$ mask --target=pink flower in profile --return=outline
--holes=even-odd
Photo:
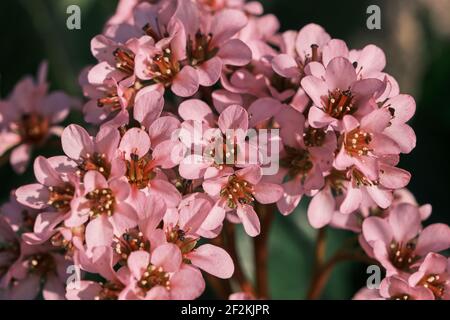
[[[23,173],[27,168],[33,148],[42,146],[52,134],[56,135],[60,135],[62,128],[56,125],[61,122],[67,117],[70,107],[76,104],[75,100],[64,93],[60,91],[55,91],[48,94],[48,84],[46,83],[47,69],[47,63],[42,63],[39,70],[36,84],[30,76],[29,76],[17,83],[13,91],[7,100],[0,101],[0,155],[4,154],[11,149],[10,162],[14,170],[18,173]]]
[[[295,78],[299,79],[305,75],[305,68],[309,62],[322,62],[322,52],[323,48],[331,39],[328,33],[319,25],[311,23],[305,26],[298,32],[288,31],[282,34],[281,39],[281,49],[282,53],[273,58],[272,63],[272,67],[277,74],[286,78]]]
[[[131,187],[131,196],[135,197],[137,192],[142,191],[146,193],[149,192],[162,198],[170,208],[177,205],[181,199],[181,195],[174,185],[169,182],[162,169],[169,169],[175,167],[181,159],[180,154],[182,150],[179,142],[165,139],[160,130],[152,130],[156,128],[164,128],[164,123],[170,123],[170,117],[166,117],[155,127],[151,127],[150,132],[154,138],[152,146],[149,134],[143,130],[138,128],[133,128],[127,131],[120,142],[119,149],[126,164],[127,170],[126,176]]]
[[[132,297],[134,293],[135,299],[155,300],[164,299],[185,300],[194,299],[200,296],[205,287],[205,283],[199,270],[189,266],[182,264],[182,257],[179,249],[175,244],[167,243],[159,246],[153,250],[151,254],[144,251],[136,251],[131,253],[128,259],[128,267],[131,273],[130,281],[125,290],[129,291],[128,295]]]
[[[101,173],[107,179],[119,178],[125,174],[125,167],[122,161],[117,158],[117,150],[120,140],[120,136],[119,131],[113,128],[103,127],[98,133],[95,138],[90,136],[86,130],[78,125],[72,124],[65,128],[62,134],[61,139],[62,147],[66,155],[76,163],[80,178],[88,171],[95,170]]]
[[[182,20],[186,32],[187,42],[187,49],[186,53],[189,64],[194,67],[197,72],[199,84],[203,86],[211,86],[217,82],[221,76],[222,70],[225,65],[236,66],[243,66],[249,63],[253,55],[248,47],[241,39],[231,38],[240,31],[247,23],[247,18],[244,13],[238,10],[230,9],[221,10],[209,18],[200,19],[201,12],[197,10],[192,3],[185,0],[179,10],[190,10],[191,14]]]
[[[395,207],[387,218],[371,217],[364,220],[362,227],[362,234],[361,243],[368,255],[377,259],[386,269],[388,275],[399,274],[411,271],[411,269],[420,264],[428,253],[433,252],[438,252],[450,248],[450,228],[444,224],[433,224],[428,226],[422,230],[420,213],[416,206],[408,204],[402,204]]]
[[[303,115],[295,110],[289,108],[279,113],[275,118],[280,127],[280,134],[284,147],[280,154],[280,168],[276,178],[284,188],[283,196],[277,203],[278,208],[282,214],[286,215],[291,213],[298,205],[303,195],[322,188],[325,182],[324,175],[331,167],[336,147],[336,136],[332,130],[317,129],[310,127],[305,128],[306,124]]]
[[[35,158],[34,167],[35,175],[38,183],[31,184],[19,187],[15,193],[19,203],[31,208],[44,211],[37,216],[33,231],[37,233],[42,233],[49,237],[55,227],[71,214],[72,206],[74,199],[79,191],[79,181],[75,174],[76,164],[72,162],[65,157],[54,157],[47,159],[41,156]]]
[[[392,276],[386,278],[381,282],[379,292],[382,297],[389,300],[434,300],[434,297],[431,291],[424,287],[420,286],[409,286],[408,281],[398,276]]]
[[[83,184],[83,194],[75,198],[72,206],[73,210],[71,214],[65,221],[65,225],[69,227],[77,227],[87,223],[85,231],[85,239],[88,250],[98,246],[106,246],[111,245],[114,235],[119,237],[128,229],[136,226],[138,217],[133,207],[126,201],[130,193],[130,187],[128,183],[120,179],[115,179],[108,182],[103,175],[97,171],[89,171],[84,175]]]
[[[411,286],[422,286],[431,291],[435,298],[435,299],[450,300],[450,263],[449,258],[435,253],[428,253],[418,270],[409,277],[408,281]]]
[[[210,195],[216,202],[206,221],[203,223],[203,228],[213,230],[222,224],[227,212],[235,210],[238,217],[242,223],[247,234],[253,237],[260,233],[260,222],[258,216],[253,207],[256,201],[263,204],[275,203],[280,199],[283,193],[282,187],[277,184],[264,181],[261,168],[257,165],[250,165],[242,169],[236,171],[230,169],[220,176],[205,180],[203,183],[203,187],[206,193]]]
[[[301,85],[313,102],[314,106],[310,108],[308,115],[308,120],[313,127],[320,128],[331,125],[340,132],[343,125],[342,120],[345,115],[352,115],[358,119],[371,111],[370,99],[381,93],[384,86],[383,82],[374,78],[362,79],[358,80],[355,69],[348,59],[341,57],[336,57],[329,62],[325,69],[318,73],[304,77],[301,81]]]

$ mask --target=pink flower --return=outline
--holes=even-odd
[[[313,127],[320,128],[331,124],[336,130],[342,130],[342,120],[345,115],[353,115],[359,119],[370,111],[370,105],[368,101],[383,89],[383,82],[374,78],[358,80],[356,72],[350,61],[342,57],[336,57],[329,62],[320,79],[318,74],[304,77],[301,82],[302,87],[313,101],[314,106],[309,109],[308,120]]]
[[[75,100],[71,98],[62,92],[58,91],[48,93],[48,85],[45,81],[47,74],[47,63],[42,63],[39,69],[37,84],[29,76],[20,81],[15,87],[8,99],[4,101],[0,101],[0,155],[5,154],[9,150],[13,148],[10,157],[10,162],[14,170],[18,173],[23,173],[27,168],[30,158],[32,149],[43,145],[47,140],[51,134],[60,135],[62,129],[55,125],[61,122],[67,117],[70,107],[75,104]]]
[[[284,191],[284,195],[277,203],[278,208],[282,214],[286,215],[292,212],[298,205],[303,195],[322,188],[325,182],[324,175],[331,167],[336,147],[336,136],[332,130],[326,130],[309,127],[305,128],[300,124],[306,123],[302,114],[293,109],[286,109],[277,116],[276,120],[281,127],[280,135],[285,148],[280,154],[280,163],[281,167],[277,175],[280,183],[287,181],[282,184]]]
[[[136,251],[131,253],[128,259],[128,267],[131,273],[131,278],[126,290],[130,290],[130,295],[134,294],[137,299],[181,299],[185,300],[198,298],[206,286],[200,272],[196,269],[182,264],[182,257],[178,247],[173,244],[169,243],[156,247],[151,254],[144,251]]]
[[[242,222],[245,230],[250,236],[254,237],[260,233],[260,224],[258,216],[253,207],[256,201],[263,204],[275,203],[280,199],[283,193],[282,187],[276,184],[263,181],[262,177],[261,168],[257,165],[251,165],[242,169],[235,171],[231,169],[219,177],[212,178],[204,181],[203,186],[205,192],[214,198],[216,202],[203,227],[212,230],[221,225],[225,217],[225,212],[235,210],[238,217]]]
[[[444,224],[433,224],[427,227],[422,230],[420,212],[415,206],[406,203],[396,206],[387,218],[371,217],[364,220],[362,227],[362,244],[367,254],[377,259],[386,269],[388,275],[397,274],[408,272],[419,263],[420,263],[427,254],[431,252],[438,252],[450,248],[450,228]]]
[[[96,171],[89,171],[84,175],[83,184],[83,189],[84,193],[74,199],[73,207],[74,209],[71,214],[65,221],[65,225],[69,227],[77,227],[87,223],[85,233],[85,239],[88,250],[98,246],[107,246],[111,244],[114,235],[119,237],[128,229],[137,226],[137,215],[133,207],[126,201],[130,193],[130,187],[127,182],[120,179],[115,179],[108,182],[103,175]]]
[[[185,1],[179,10],[191,11],[191,14],[182,20],[186,32],[187,42],[187,49],[186,54],[190,65],[194,67],[197,72],[199,84],[203,86],[211,86],[217,82],[221,75],[222,69],[225,65],[240,66],[246,65],[251,60],[252,54],[247,45],[239,39],[232,39],[247,23],[247,18],[244,13],[238,10],[230,9],[226,9],[216,13],[210,18],[200,19],[201,12],[195,9],[192,3]]]
[[[408,281],[411,286],[422,286],[432,292],[435,298],[435,299],[450,300],[450,266],[449,259],[441,255],[434,253],[428,253],[418,270],[409,277]]]
[[[284,33],[281,38],[281,50],[283,53],[276,56],[272,61],[272,65],[275,72],[284,77],[289,78],[299,78],[305,76],[305,68],[308,63],[314,61],[321,62],[322,58],[322,53],[323,47],[332,39],[321,26],[312,23],[305,26],[297,33],[290,31]]]
[[[379,179],[379,174],[380,164],[378,159],[388,155],[398,155],[401,151],[397,143],[385,134],[384,130],[390,125],[391,115],[387,109],[377,109],[363,117],[360,122],[351,115],[345,115],[342,120],[343,124],[343,142],[338,155],[335,160],[334,166],[339,170],[345,170],[353,165],[365,175],[369,179],[374,181]]]
[[[120,134],[117,130],[106,127],[99,131],[95,138],[91,137],[84,128],[73,124],[64,129],[61,139],[62,147],[67,156],[77,163],[78,172],[81,177],[88,171],[95,170],[101,173],[107,179],[119,178],[125,174],[125,167],[120,159],[117,158],[117,150],[120,139]]]
[[[122,153],[127,169],[126,176],[131,187],[132,197],[141,190],[145,192],[150,191],[152,194],[160,196],[165,201],[167,205],[173,207],[177,205],[181,199],[181,195],[174,185],[169,182],[162,169],[169,169],[174,167],[182,159],[178,157],[181,151],[181,147],[178,142],[170,140],[164,140],[164,137],[159,130],[153,130],[151,126],[150,131],[154,139],[155,144],[151,146],[151,140],[148,134],[142,129],[134,128],[127,131],[120,142],[119,149]],[[163,122],[160,122],[156,128],[164,128],[164,123],[168,123],[170,117],[166,117]]]
[[[424,287],[418,286],[410,286],[407,281],[402,278],[398,276],[392,276],[384,279],[381,283],[379,292],[382,297],[386,299],[393,300],[433,300],[434,298],[432,292]]]
[[[183,258],[183,263],[194,266],[222,279],[227,279],[231,277],[234,271],[233,261],[227,252],[223,249],[217,246],[209,244],[205,244],[197,246],[200,237],[198,232],[210,211],[213,204],[209,201],[201,198],[194,198],[179,209],[167,212],[164,218],[165,243],[173,243],[178,247]]]
[[[182,103],[179,108],[179,112],[185,121],[180,132],[180,139],[190,152],[193,144],[193,153],[187,153],[181,162],[179,167],[180,175],[187,179],[196,179],[218,175],[225,170],[236,165],[241,165],[245,164],[246,153],[249,151],[246,144],[245,139],[249,125],[248,114],[246,110],[240,106],[236,105],[229,105],[220,115],[216,121],[211,110],[203,101],[191,99]]]

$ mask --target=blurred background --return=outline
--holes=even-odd
[[[280,20],[281,30],[298,29],[310,22],[321,24],[333,38],[343,38],[351,48],[360,48],[371,42],[379,46],[386,52],[388,62],[386,70],[398,80],[402,92],[414,95],[417,103],[417,113],[410,123],[417,134],[417,146],[411,154],[403,156],[400,166],[412,173],[412,179],[409,186],[420,204],[429,203],[433,204],[433,213],[427,223],[440,222],[450,223],[450,211],[447,206],[450,199],[450,163],[449,159],[450,137],[450,0],[405,0],[377,1],[371,0],[321,1],[262,0],[266,13],[275,14]],[[52,89],[62,89],[73,95],[82,97],[77,78],[82,67],[95,62],[90,52],[90,39],[101,31],[105,22],[115,10],[117,0],[0,0],[0,98],[8,95],[16,82],[27,73],[35,75],[40,61],[49,60],[49,79]],[[273,299],[304,299],[310,280],[315,237],[315,231],[307,225],[305,211],[306,204],[303,200],[301,205],[295,213],[288,217],[277,216],[270,237],[270,284]],[[335,269],[322,297],[328,299],[348,299],[365,283],[367,276],[365,266],[357,263],[342,263]],[[0,166],[0,202],[7,200],[10,190],[34,179],[30,169],[24,176],[16,176],[7,163]],[[66,9],[71,3],[81,7],[81,30],[67,30],[66,25]],[[366,28],[367,6],[377,4],[381,9],[381,30],[370,30]],[[240,254],[247,271],[251,274],[252,266],[251,242],[246,236],[240,236]],[[328,252],[332,253],[347,236],[347,231],[328,231]],[[81,115],[75,113],[65,123],[81,122]],[[45,156],[61,154],[60,150],[39,150]],[[210,298],[215,297],[209,289],[203,297]]]

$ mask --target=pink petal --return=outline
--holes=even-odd
[[[127,260],[127,265],[135,279],[139,280],[142,276],[143,274],[146,270],[150,263],[150,255],[148,252],[139,250],[135,251],[130,254]]]
[[[143,157],[150,149],[150,139],[148,135],[144,130],[137,128],[131,128],[126,132],[121,141],[119,147],[120,151],[124,152],[126,160],[130,160],[132,154],[137,156],[139,158]]]
[[[218,57],[214,57],[197,66],[196,68],[198,75],[198,80],[200,85],[209,87],[215,84],[219,79],[221,74],[222,68],[222,60]]]
[[[448,225],[439,223],[431,225],[427,227],[420,233],[415,251],[418,255],[423,256],[430,252],[439,252],[448,249],[450,246],[450,229]]]
[[[271,183],[261,182],[257,183],[254,187],[255,194],[254,195],[257,201],[263,204],[275,203],[276,202],[281,198],[284,192],[283,188],[279,185]]]
[[[392,230],[390,224],[384,219],[377,217],[370,217],[365,219],[362,225],[362,231],[364,238],[367,242],[376,241],[380,241],[386,245],[389,245],[393,238]]]
[[[94,146],[91,138],[85,129],[78,125],[72,124],[65,128],[61,137],[61,141],[63,150],[65,154],[69,157],[73,159],[80,159],[88,153],[92,155],[94,151]]]
[[[210,211],[208,215],[203,222],[200,228],[210,231],[210,230],[214,230],[222,225],[223,222],[225,218],[226,212],[224,208],[219,205],[219,203],[216,203]]]
[[[15,193],[17,198],[18,202],[26,206],[30,207],[34,209],[42,209],[47,207],[47,203],[49,198],[49,193],[48,189],[40,184],[31,184],[22,186],[17,189]]]
[[[190,267],[184,267],[183,269],[175,273],[171,278],[171,298],[175,300],[190,300],[198,298],[201,295],[205,288],[205,284],[204,280],[200,271],[194,268]]]
[[[410,204],[403,203],[396,206],[390,214],[388,220],[392,230],[394,238],[399,242],[405,243],[410,240],[414,238],[419,232],[421,228],[421,221],[419,212],[417,207]]]
[[[13,168],[16,173],[20,174],[24,173],[29,163],[31,155],[31,145],[23,143],[16,147],[11,153],[10,158],[10,162]]]
[[[272,67],[275,72],[281,76],[287,78],[292,78],[296,77],[300,75],[300,72],[297,63],[294,58],[286,54],[281,54],[277,56],[272,60]]]
[[[343,201],[340,206],[340,212],[344,214],[349,214],[353,212],[358,209],[362,201],[362,195],[361,191],[357,188],[349,187],[347,191],[347,193]]]
[[[392,202],[393,197],[392,192],[387,190],[383,190],[380,188],[376,186],[372,186],[366,188],[371,197],[376,203],[379,206],[384,209],[390,206]]]
[[[405,124],[395,124],[383,130],[383,133],[389,137],[394,141],[395,141],[400,148],[401,153],[409,153],[415,148],[416,144],[416,136],[414,131],[409,125]]]
[[[181,200],[181,195],[174,185],[166,181],[159,179],[158,179],[151,182],[150,191],[152,193],[156,196],[161,197],[166,202],[167,206],[172,207],[176,206]]]
[[[138,92],[135,98],[135,104],[133,114],[134,118],[147,128],[159,117],[162,111],[164,104],[164,97],[160,92],[156,90],[152,90],[145,88]]]
[[[349,51],[347,46],[345,42],[339,39],[331,39],[323,48],[322,57],[323,65],[327,66],[328,64],[333,58],[338,57],[343,57],[348,59],[349,55]]]
[[[110,246],[112,242],[113,236],[113,228],[111,224],[106,217],[102,215],[94,219],[89,222],[86,228],[85,234],[85,238],[86,244],[89,249],[100,246]]]
[[[172,92],[178,96],[183,97],[187,97],[191,96],[197,92],[199,87],[199,81],[197,71],[193,68],[189,66],[185,66],[177,75],[173,81],[171,88]]]
[[[390,166],[384,165],[380,165],[380,183],[385,187],[391,189],[397,189],[405,187],[409,182],[411,178],[411,174],[405,170],[398,168]]]
[[[203,121],[207,123],[211,123],[213,121],[214,117],[213,113],[210,107],[206,103],[201,100],[197,99],[190,99],[184,101],[180,104],[178,108],[178,112],[180,116],[183,120],[188,120]]]
[[[218,125],[222,132],[226,133],[227,129],[240,129],[246,132],[248,128],[248,114],[246,110],[240,106],[236,105],[233,105],[226,108],[220,115],[218,121]]]
[[[307,210],[308,220],[312,227],[317,228],[315,229],[321,228],[326,225],[331,221],[333,213],[335,210],[335,201],[331,193],[330,189],[326,188],[315,195],[312,199]]]
[[[243,224],[245,230],[248,235],[252,237],[259,235],[260,231],[260,222],[258,216],[255,211],[253,207],[249,205],[240,205],[237,210],[237,214],[241,220]]]
[[[249,47],[242,41],[238,39],[232,39],[223,44],[219,49],[217,56],[221,59],[223,64],[226,65],[242,66],[246,65],[251,61],[252,57],[252,53]]]
[[[354,67],[348,59],[341,57],[336,57],[330,61],[326,68],[326,72],[325,77],[327,86],[330,91],[337,89],[345,90],[349,89],[352,83],[356,81],[356,73]]]
[[[190,260],[193,265],[219,278],[224,279],[228,279],[233,275],[234,271],[234,265],[232,260],[230,256],[226,251],[219,247],[209,244],[204,244],[193,251],[188,255],[188,259]]]
[[[180,249],[176,245],[171,243],[167,243],[159,246],[152,252],[151,259],[151,263],[155,266],[163,268],[165,272],[175,272],[179,269],[182,262],[182,257]]]
[[[120,237],[123,234],[128,230],[134,228],[137,224],[138,218],[136,213],[134,209],[131,205],[124,202],[116,204],[115,211],[112,216],[111,219],[113,226],[115,235]]]
[[[211,46],[216,47],[220,47],[224,42],[232,37],[246,25],[248,20],[244,13],[238,10],[228,9],[224,9],[215,14],[212,22],[210,32],[213,37],[211,42]]]
[[[326,83],[322,80],[313,76],[305,76],[301,81],[301,85],[313,102],[317,107],[321,107],[323,106],[322,97],[328,95],[328,88]]]

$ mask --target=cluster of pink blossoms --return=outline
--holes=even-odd
[[[262,231],[258,208],[277,208],[282,215],[292,214],[304,195],[311,197],[307,217],[314,228],[332,227],[350,230],[358,234],[361,248],[387,271],[379,289],[363,289],[354,298],[413,299],[448,299],[450,295],[449,260],[438,253],[450,247],[450,228],[444,224],[433,224],[423,229],[422,222],[432,213],[429,205],[419,207],[406,188],[411,174],[397,166],[401,153],[409,153],[415,147],[416,137],[408,122],[416,110],[412,96],[401,94],[396,80],[384,71],[386,60],[383,51],[372,44],[358,50],[350,50],[344,41],[332,38],[322,27],[310,23],[298,31],[278,32],[279,24],[274,15],[264,15],[260,3],[235,0],[162,0],[155,3],[123,0],[101,34],[92,39],[91,50],[98,63],[82,72],[79,81],[88,100],[83,109],[85,120],[94,127],[89,131],[74,123],[61,132],[63,155],[49,158],[37,157],[34,162],[35,183],[19,187],[0,211],[0,289],[2,298],[34,299],[42,289],[44,299],[195,299],[203,293],[205,286],[202,271],[222,279],[232,278],[236,264],[227,251],[208,240],[220,237],[225,224],[242,224],[248,236],[255,237]],[[9,158],[19,173],[25,169],[31,145],[44,143],[48,134],[56,132],[51,125],[66,118],[72,99],[60,93],[46,95],[43,71],[37,85],[28,79],[18,84],[10,98],[0,104],[0,154],[20,143]],[[251,142],[246,135],[265,130],[277,133],[269,138],[280,143],[280,150],[269,150],[267,141]],[[83,274],[98,274],[103,280],[68,281],[70,264],[81,269]],[[279,169],[274,175],[263,174],[274,161]],[[261,298],[252,291],[231,296]],[[255,150],[256,160],[248,157]]]

